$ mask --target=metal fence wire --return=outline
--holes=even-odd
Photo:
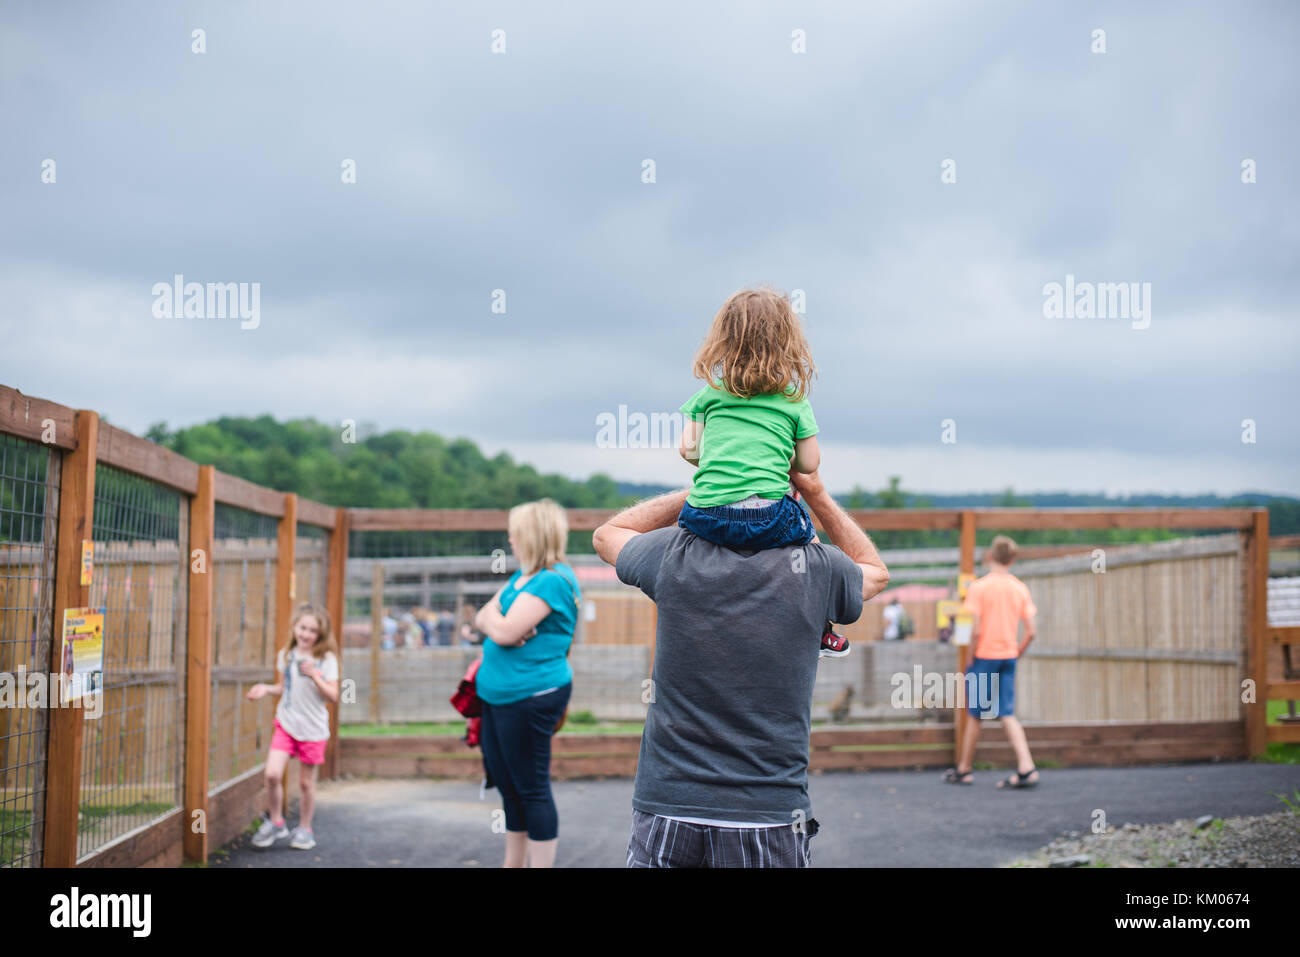
[[[93,526],[94,564],[90,606],[105,608],[104,687],[84,726],[77,849],[79,858],[182,805],[183,795],[188,562],[188,498],[175,490],[104,464],[96,466]]]
[[[212,721],[210,739],[209,783],[212,790],[251,771],[263,762],[269,745],[276,699],[271,697],[249,702],[245,696],[252,684],[274,680],[278,519],[220,503],[214,509]]]
[[[329,532],[324,528],[310,524],[298,523],[296,528],[295,547],[295,569],[293,597],[297,603],[308,603],[324,609],[327,603],[327,581]]]
[[[47,701],[52,631],[53,597],[61,458],[46,446],[0,434],[0,867],[40,867],[42,863],[48,718]]]
[[[504,531],[430,532],[353,532],[345,582],[344,671],[356,684],[356,700],[342,704],[340,725],[436,722],[456,726],[463,723],[448,701],[469,663],[481,653],[482,637],[472,627],[475,611],[493,596],[517,568]],[[595,720],[636,721],[645,718],[644,684],[649,672],[654,630],[654,608],[647,598],[617,581],[612,570],[593,555],[579,552],[567,555],[580,580],[585,611],[579,615],[570,661],[576,674],[570,714]],[[372,609],[380,612],[379,634],[373,634]],[[574,532],[590,546],[591,532]]]

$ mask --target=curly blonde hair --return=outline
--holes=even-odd
[[[735,292],[718,311],[708,334],[694,359],[693,375],[711,384],[719,380],[728,392],[743,398],[786,392],[791,402],[804,399],[817,370],[799,320],[786,293],[766,286]]]

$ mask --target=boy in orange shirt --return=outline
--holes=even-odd
[[[967,675],[976,675],[974,688],[968,680],[968,715],[958,765],[945,773],[947,783],[973,785],[972,762],[980,729],[980,717],[1000,719],[1017,757],[1017,772],[998,784],[998,788],[1030,788],[1039,782],[1023,728],[1014,715],[1014,681],[1016,661],[1034,638],[1036,609],[1027,586],[1008,571],[1016,556],[1016,545],[1010,537],[998,535],[987,552],[988,574],[969,586],[964,608],[973,615],[972,634],[973,659]],[[1018,643],[1018,625],[1025,621],[1025,638]]]

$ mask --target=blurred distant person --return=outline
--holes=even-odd
[[[896,596],[883,611],[885,624],[883,636],[884,640],[898,640],[902,639],[901,624],[904,612],[899,600]]]
[[[964,735],[958,763],[947,771],[944,779],[949,783],[968,785],[973,783],[972,764],[982,719],[999,719],[1016,754],[1017,772],[997,784],[998,788],[1027,788],[1035,786],[1039,779],[1022,725],[1014,715],[1014,685],[1016,662],[1036,635],[1035,618],[1037,611],[1027,586],[1008,570],[1016,557],[1016,544],[1008,536],[998,535],[987,551],[988,574],[969,585],[964,607],[973,616],[972,637],[973,658],[967,673],[968,705]],[[1017,640],[1021,621],[1025,624],[1023,641]]]
[[[391,608],[385,608],[381,620],[382,633],[381,648],[385,650],[391,650],[395,647],[397,634],[399,625],[397,620],[394,616]]]

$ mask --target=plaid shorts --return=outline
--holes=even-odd
[[[646,868],[811,867],[809,843],[820,827],[815,819],[810,819],[798,830],[792,825],[780,825],[768,828],[726,828],[686,823],[634,809],[632,830],[628,847],[627,868]]]

